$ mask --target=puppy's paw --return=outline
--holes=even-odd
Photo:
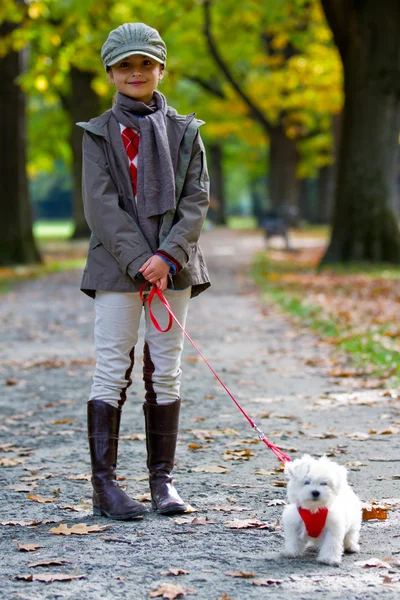
[[[319,555],[317,558],[317,562],[331,566],[339,566],[341,563],[341,556],[337,557],[338,556]]]
[[[288,558],[295,558],[301,556],[303,552],[303,548],[293,545],[286,545],[282,553],[282,555]]]
[[[359,553],[360,551],[360,546],[358,543],[354,542],[350,543],[346,546],[344,551],[345,551],[346,554]]]

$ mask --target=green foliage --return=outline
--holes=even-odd
[[[93,73],[93,88],[103,100],[105,108],[110,105],[113,91],[109,84],[100,59],[100,50],[110,30],[127,21],[143,21],[158,29],[168,45],[167,76],[161,89],[176,108],[183,113],[192,112],[194,107],[199,117],[208,122],[202,133],[208,142],[219,140],[227,150],[227,172],[234,173],[233,164],[241,165],[243,185],[265,173],[268,141],[261,126],[250,117],[248,107],[236,94],[211,58],[204,33],[204,8],[201,0],[152,0],[151,4],[138,0],[31,0],[27,3],[5,0],[0,11],[0,22],[5,19],[17,21],[21,24],[7,39],[0,40],[0,55],[12,47],[18,50],[29,43],[30,64],[28,72],[21,79],[21,84],[30,97],[29,170],[31,177],[50,167],[55,157],[70,162],[68,135],[70,127],[62,110],[62,100],[69,92],[69,73],[71,66]],[[212,29],[218,49],[244,91],[263,113],[271,125],[282,124],[288,136],[297,140],[301,157],[299,176],[315,176],[319,167],[331,161],[331,116],[340,110],[342,99],[340,62],[317,0],[271,0],[267,3],[256,0],[215,0],[211,3]]]

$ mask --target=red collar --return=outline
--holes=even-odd
[[[315,513],[311,511],[300,507],[298,510],[301,517],[306,527],[307,533],[310,537],[317,538],[319,537],[325,525],[328,513],[328,509],[326,507],[318,509]]]

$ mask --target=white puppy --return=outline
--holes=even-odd
[[[347,482],[347,469],[324,457],[317,460],[305,454],[302,458],[285,464],[285,473],[288,477],[287,495],[289,503],[284,509],[282,519],[285,541],[284,555],[291,557],[299,556],[303,554],[309,541],[318,547],[317,561],[331,565],[340,565],[343,552],[359,552],[359,535],[361,524],[361,505],[360,501]]]

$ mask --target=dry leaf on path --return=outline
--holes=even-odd
[[[129,434],[120,436],[120,439],[138,441],[143,441],[146,439],[146,435],[142,433],[132,433],[134,434]]]
[[[372,506],[370,507],[363,507],[362,512],[362,517],[363,521],[371,520],[375,519],[382,520],[386,520],[387,518],[387,509],[382,508],[378,506]]]
[[[374,557],[371,558],[365,561],[356,561],[354,564],[361,567],[366,568],[390,568],[391,566],[390,562],[387,561],[387,559],[381,559]]]
[[[43,548],[43,546],[35,544],[22,544],[18,543],[17,546],[18,551],[25,552],[35,551],[41,548]]]
[[[78,474],[80,475],[76,475],[66,476],[65,479],[77,481],[91,481],[91,475],[89,474]]]
[[[100,526],[99,524],[88,526],[83,523],[72,525],[69,529],[67,524],[61,524],[57,527],[53,527],[48,531],[57,535],[70,535],[74,534],[79,535],[86,535],[90,533],[97,533],[109,529],[111,525]]]
[[[284,580],[278,579],[256,579],[252,581],[252,584],[256,586],[267,586],[276,584],[277,585],[281,584],[285,581]]]
[[[189,574],[190,572],[183,569],[177,568],[170,568],[172,567],[168,568],[168,571],[161,572],[161,575],[173,576],[177,576]]]
[[[227,576],[240,578],[249,579],[254,578],[255,574],[254,572],[246,573],[247,572],[238,571],[235,571],[231,572],[225,572],[224,574]]]
[[[224,474],[228,472],[227,468],[223,466],[212,465],[210,466],[195,467],[191,470],[195,472],[216,473],[219,474]]]
[[[252,510],[250,508],[246,507],[239,506],[233,505],[222,505],[220,506],[214,506],[209,508],[209,510],[212,510],[226,512],[232,512],[236,511],[239,512]]]
[[[44,566],[59,566],[69,562],[68,560],[62,559],[49,559],[45,560],[28,563],[27,566],[32,568]]]
[[[60,521],[58,520],[55,519],[51,520],[43,520],[37,521],[33,520],[27,521],[22,520],[16,521],[18,520],[2,521],[0,523],[0,525],[7,526],[36,526],[41,524],[52,523],[57,523]]]
[[[236,450],[226,450],[223,455],[223,459],[226,460],[249,460],[251,456],[255,456],[256,455],[249,450],[248,449],[242,450],[244,449],[238,449]]]
[[[32,492],[37,486],[37,484],[32,483],[31,485],[21,484],[10,485],[7,489],[9,489],[16,492],[23,493]]]
[[[75,575],[63,573],[46,573],[42,574],[38,574],[20,575],[14,576],[14,579],[20,580],[33,581],[39,581],[47,583],[51,583],[54,581],[69,581],[75,579],[80,579],[85,578],[85,575]]]
[[[189,588],[183,588],[183,586],[166,583],[161,583],[157,589],[149,593],[149,598],[153,598],[160,597],[164,598],[168,600],[174,600],[179,597],[187,594],[188,593],[196,591]]]
[[[0,458],[0,466],[9,467],[18,466],[18,465],[23,463],[24,462],[22,459],[12,458]]]
[[[174,523],[181,525],[182,524],[193,524],[202,525],[215,524],[215,522],[208,519],[208,517],[194,517],[188,518],[182,517],[174,519]]]
[[[251,519],[241,520],[237,519],[232,521],[225,522],[224,525],[225,526],[232,529],[241,529],[254,528],[267,529],[273,527],[275,527],[270,524],[265,522],[258,521],[255,517]]]
[[[58,500],[58,498],[46,498],[39,496],[41,495],[32,494],[32,493],[28,495],[28,499],[39,503],[52,503]]]

